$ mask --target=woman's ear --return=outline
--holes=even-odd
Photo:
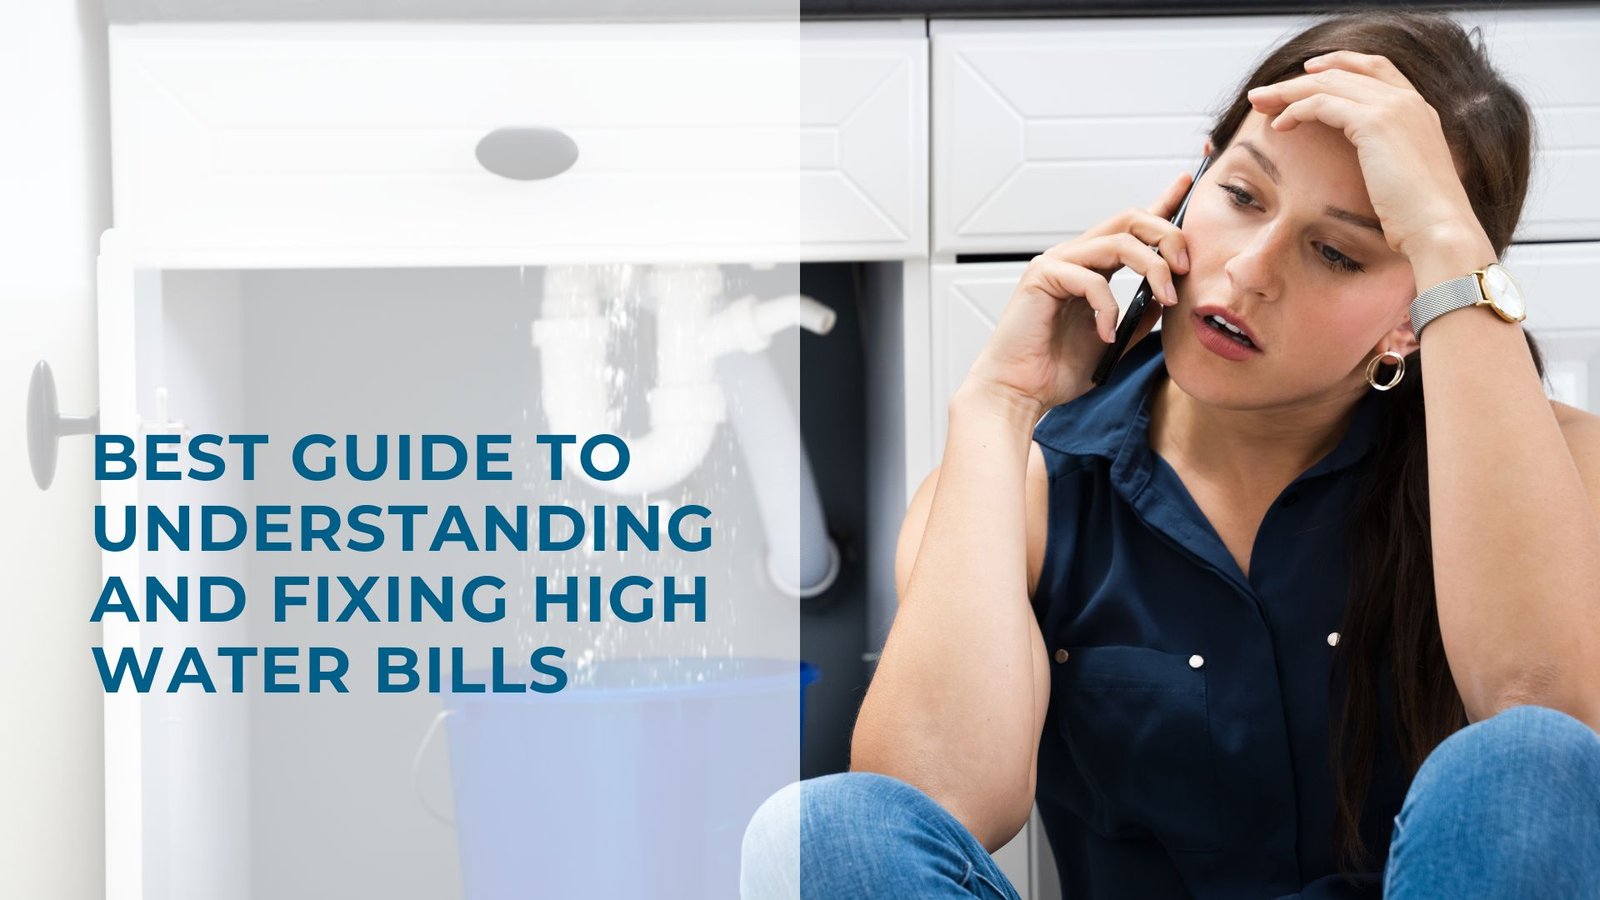
[[[1419,343],[1412,330],[1412,325],[1409,315],[1406,315],[1397,326],[1384,336],[1377,348],[1378,352],[1394,351],[1404,356],[1408,355],[1419,347]]]
[[[1214,151],[1213,144],[1209,138],[1205,141],[1204,148],[1204,156],[1212,156]]]

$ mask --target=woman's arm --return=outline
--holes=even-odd
[[[1600,454],[1592,425],[1563,428],[1543,391],[1522,331],[1483,309],[1468,309],[1435,319],[1424,331],[1423,348],[1433,562],[1440,627],[1452,674],[1470,719],[1479,720],[1513,704],[1534,703],[1554,707],[1600,729],[1600,522],[1584,484],[1600,485]],[[1496,261],[1496,255],[1467,196],[1438,115],[1391,61],[1380,55],[1338,50],[1305,61],[1306,74],[1251,90],[1250,101],[1278,131],[1291,131],[1303,122],[1318,122],[1341,131],[1355,145],[1365,184],[1388,244],[1412,262],[1418,292]]]
[[[1026,822],[1032,808],[1038,747],[1049,688],[1048,659],[1029,599],[1035,568],[1031,543],[1042,548],[1042,535],[1030,535],[1042,518],[1043,465],[1030,440],[1038,409],[964,386],[949,403],[949,429],[939,475],[921,532],[916,534],[921,503],[912,502],[896,569],[910,569],[893,624],[856,722],[851,746],[851,770],[884,772],[915,785],[941,803],[991,852],[1006,844]]]
[[[1006,843],[1023,827],[1032,808],[1038,752],[1050,685],[1049,662],[1030,598],[1042,552],[1048,490],[1041,453],[1032,450],[1032,432],[1043,412],[1079,397],[1092,387],[1094,370],[1116,336],[1118,307],[1108,279],[1124,265],[1143,275],[1156,289],[1156,300],[1135,323],[1130,347],[1153,328],[1163,307],[1177,303],[1171,260],[1187,272],[1182,233],[1170,220],[1189,190],[1190,176],[1183,172],[1150,209],[1131,208],[1036,256],[1027,266],[983,349],[949,403],[949,425],[939,479],[900,604],[853,731],[851,769],[891,774],[922,789],[952,813],[991,852]]]
[[[1600,429],[1594,416],[1564,407],[1561,419],[1544,393],[1520,327],[1500,321],[1490,309],[1472,308],[1437,318],[1424,329],[1422,341],[1433,558],[1439,620],[1447,658],[1470,720],[1477,721],[1515,704],[1538,704],[1565,711],[1600,731],[1600,517]],[[1496,255],[1482,234],[1468,234],[1427,244],[1411,258],[1419,291],[1496,261]]]

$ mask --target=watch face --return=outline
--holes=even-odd
[[[1491,304],[1499,315],[1508,321],[1514,322],[1524,320],[1526,311],[1525,302],[1519,287],[1506,269],[1497,263],[1486,266],[1482,279],[1482,286]]]

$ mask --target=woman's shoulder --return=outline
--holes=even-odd
[[[1576,435],[1580,440],[1592,440],[1600,431],[1600,416],[1583,409],[1552,399],[1550,402],[1558,425],[1569,440]]]

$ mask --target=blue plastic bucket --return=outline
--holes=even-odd
[[[445,696],[451,779],[465,900],[589,897],[737,898],[741,840],[750,818],[767,796],[797,779],[805,687],[819,675],[816,667],[801,661],[800,717],[796,717],[796,661],[758,658],[601,660],[584,670],[568,670],[571,681],[557,693],[452,693]],[[506,672],[504,681],[534,682],[532,670]],[[469,680],[490,684],[489,672],[477,672]]]
[[[801,690],[800,697],[800,738],[803,744],[806,701],[809,685],[817,681],[820,676],[820,668],[811,663],[801,660],[800,667]]]

